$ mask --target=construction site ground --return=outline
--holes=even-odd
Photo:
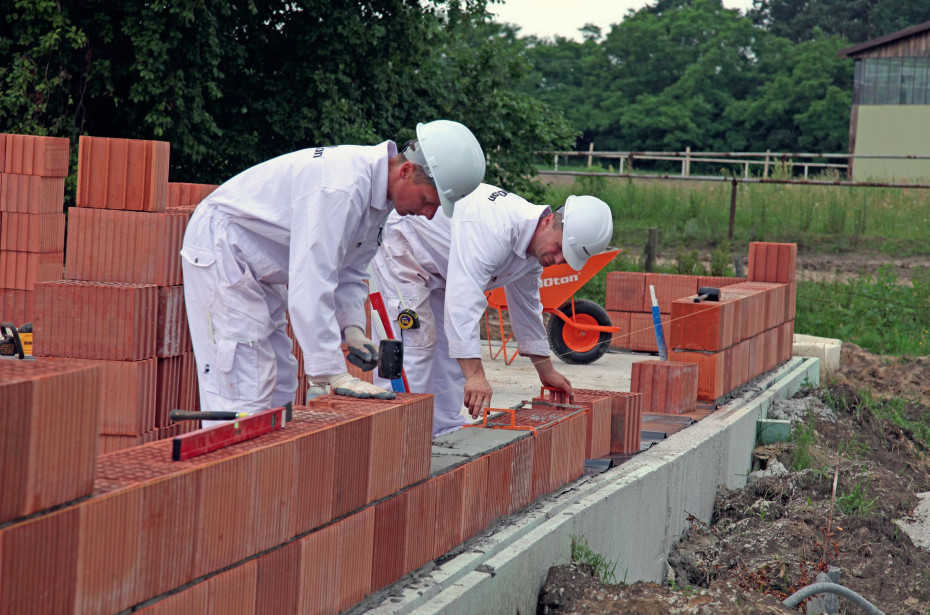
[[[930,606],[930,536],[927,532],[930,499],[921,499],[930,489],[930,474],[926,449],[913,434],[876,415],[875,405],[887,398],[902,397],[913,401],[899,405],[901,415],[926,425],[930,412],[926,399],[930,380],[930,357],[910,359],[876,356],[848,343],[843,345],[840,370],[829,379],[824,390],[803,390],[793,399],[777,405],[785,417],[805,418],[811,412],[814,430],[806,469],[755,480],[742,489],[718,493],[710,525],[694,520],[682,540],[669,553],[668,581],[663,585],[652,583],[623,584],[622,571],[612,570],[615,583],[599,582],[589,564],[565,564],[551,569],[540,596],[538,613],[557,614],[582,613],[675,614],[768,613],[793,612],[781,604],[788,595],[812,582],[817,572],[831,566],[839,567],[841,584],[853,590],[888,615],[927,613]],[[799,449],[794,443],[758,447],[755,456],[760,466],[775,467],[776,460],[789,469]],[[840,598],[838,612],[861,612],[852,603]],[[857,391],[871,388],[877,401],[862,398]]]

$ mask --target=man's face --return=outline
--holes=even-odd
[[[400,168],[400,176],[392,191],[392,195],[395,209],[399,215],[421,215],[431,220],[440,206],[440,202],[437,189],[429,182],[419,183],[415,181],[416,169],[412,163],[407,162]]]
[[[536,258],[540,265],[545,267],[566,262],[562,250],[562,242],[563,234],[561,230],[556,230],[553,225],[554,216],[550,214],[541,220],[527,250],[528,254]]]

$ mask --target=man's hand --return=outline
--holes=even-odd
[[[328,380],[334,394],[358,398],[373,398],[390,400],[397,398],[395,393],[353,377],[347,373],[328,376]]]
[[[568,403],[574,402],[574,392],[570,381],[562,374],[555,369],[549,357],[534,355],[529,356],[536,369],[541,382],[544,386],[565,391],[568,398]]]
[[[467,408],[470,416],[474,419],[478,418],[484,408],[490,406],[492,391],[490,384],[486,378],[480,358],[473,358],[469,359],[457,359],[466,378],[464,393],[464,404]]]
[[[370,371],[377,366],[379,357],[378,350],[370,339],[366,337],[363,330],[356,326],[349,326],[344,329],[344,335],[348,349],[348,353],[347,358],[350,362],[364,371]]]

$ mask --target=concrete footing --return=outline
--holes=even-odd
[[[757,421],[764,418],[774,397],[789,398],[804,384],[819,384],[820,359],[796,357],[757,380],[751,388],[704,419],[635,456],[618,467],[598,475],[581,478],[555,494],[537,502],[527,510],[508,519],[441,564],[422,569],[366,601],[355,610],[376,613],[452,613],[470,614],[534,613],[539,592],[550,566],[569,562],[572,537],[584,538],[591,549],[615,565],[616,580],[629,583],[641,580],[664,582],[667,553],[689,525],[689,515],[709,523],[718,486],[737,488],[746,484],[756,440]]]
[[[820,359],[820,375],[821,381],[826,381],[830,375],[839,369],[842,344],[841,340],[794,333],[793,340],[793,355],[797,357],[815,357]]]

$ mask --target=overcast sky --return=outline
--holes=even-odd
[[[552,38],[556,35],[579,41],[583,40],[577,30],[590,22],[600,27],[605,34],[613,23],[619,23],[630,9],[638,9],[649,4],[648,0],[507,0],[501,4],[489,4],[488,10],[497,17],[495,21],[513,23],[521,27],[520,34],[526,36],[533,35]],[[752,6],[752,0],[723,0],[723,7],[739,9],[744,12]]]

